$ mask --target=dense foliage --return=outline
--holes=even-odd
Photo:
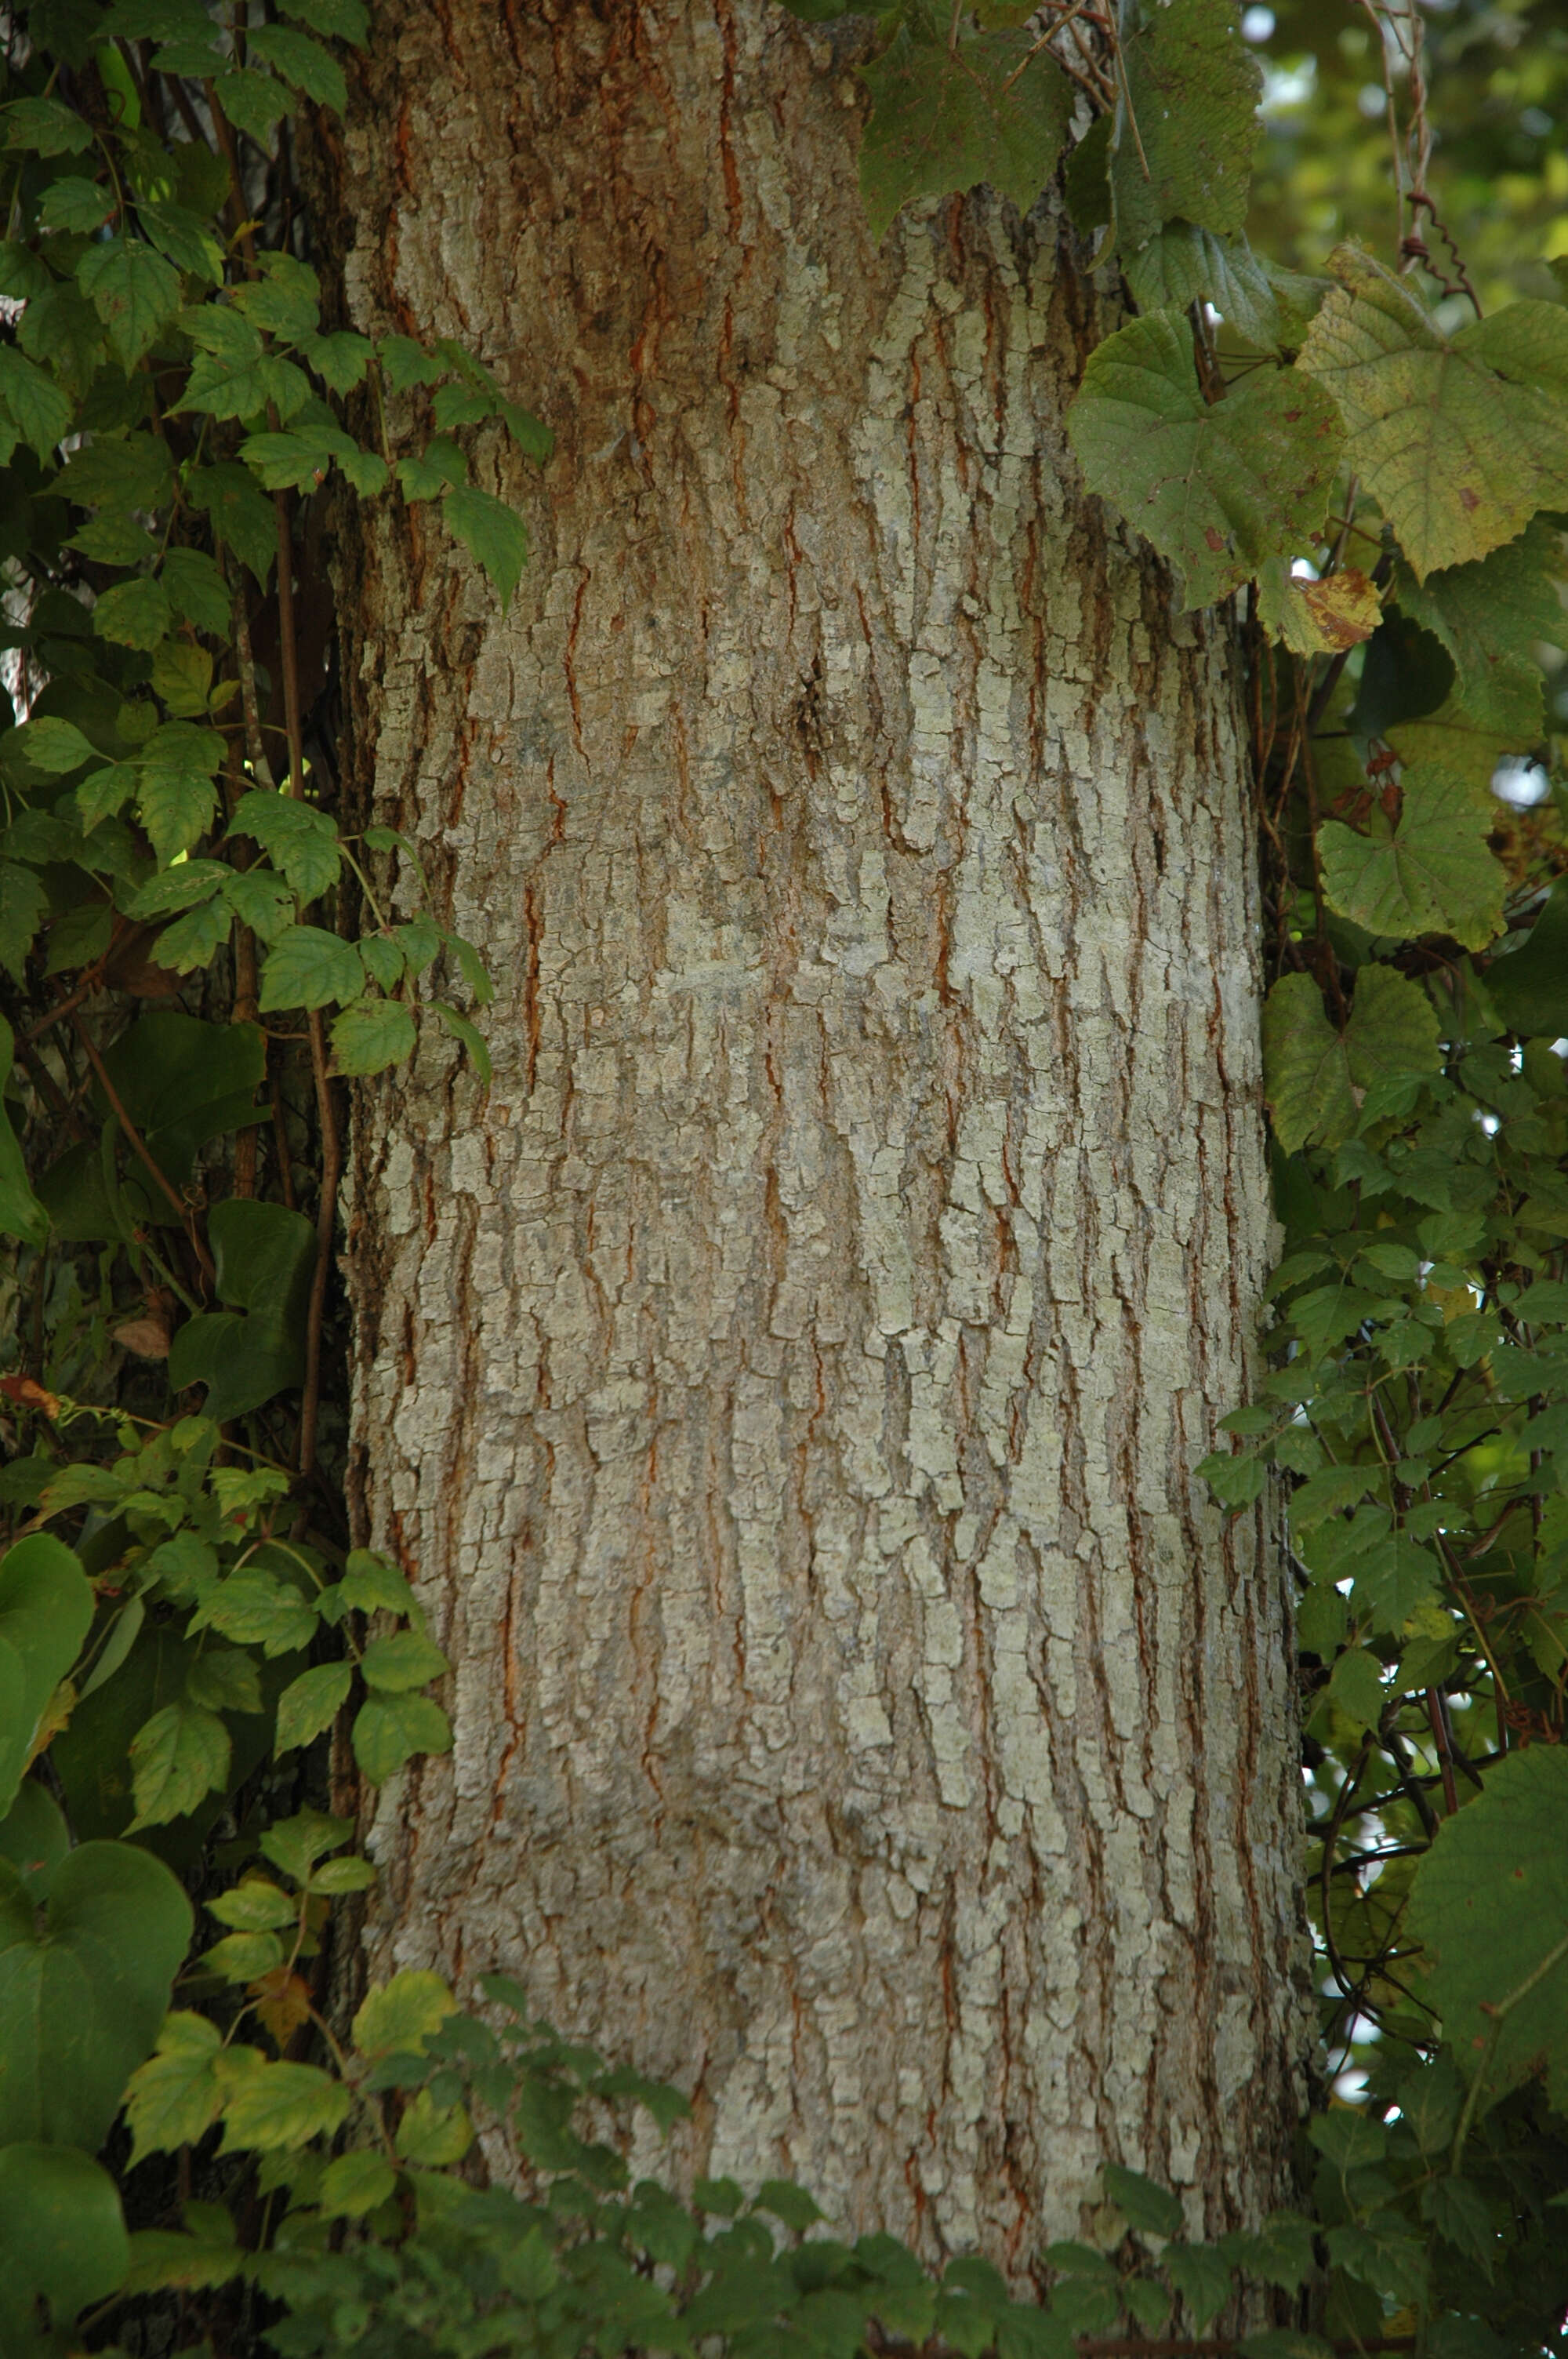
[[[1568,510],[1568,320],[1551,266],[1562,190],[1536,152],[1568,90],[1568,42],[1549,19],[1516,60],[1524,10],[1408,11],[1248,10],[1268,86],[1226,0],[885,8],[868,53],[862,179],[872,228],[985,180],[1024,209],[1058,176],[1080,237],[1130,290],[1130,321],[1091,356],[1070,428],[1089,487],[1167,560],[1178,604],[1234,598],[1245,647],[1269,919],[1265,1057],[1285,1255],[1275,1278],[1265,1381],[1200,1472],[1230,1512],[1285,1502],[1297,1580],[1326,2080],[1302,2147],[1307,2212],[1203,2245],[1172,2194],[1108,2163],[1079,2241],[1046,2249],[1028,2303],[974,2259],[933,2281],[889,2238],[831,2242],[799,2189],[630,2185],[608,2124],[633,2102],[668,2127],[681,2103],[530,2023],[518,1989],[488,1977],[467,2013],[434,1974],[403,1973],[341,2020],[328,1982],[336,1919],[375,1877],[338,1807],[450,1737],[432,1688],[448,1669],[396,1566],[350,1547],[335,1487],[331,1268],[343,1082],[420,1052],[484,1060],[480,962],[439,921],[413,846],[386,829],[352,830],[330,671],[330,541],[342,500],[404,500],[411,531],[447,530],[509,599],[527,549],[501,484],[503,437],[543,459],[548,433],[465,351],[327,325],[293,167],[296,138],[346,98],[338,43],[366,38],[361,0],[212,12],[197,0],[41,0],[7,21],[0,393],[5,675],[20,721],[0,737],[1,1226],[11,1240],[0,1603],[0,2352],[179,2345],[470,2355],[725,2345],[751,2359],[832,2359],[933,2339],[974,2359],[1065,2359],[1076,2335],[1199,2335],[1223,2316],[1256,2359],[1414,2343],[1447,2359],[1555,2347],[1568,2299],[1568,854],[1542,681],[1561,666],[1562,511]],[[531,2177],[520,2194],[481,2184],[486,2134],[504,2125]],[[1494,187],[1503,195],[1468,262],[1454,233]]]

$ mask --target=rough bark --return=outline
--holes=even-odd
[[[543,2013],[692,2093],[701,2163],[741,2178],[795,2172],[837,2219],[1025,2266],[1041,2233],[1075,2230],[1101,2158],[1143,2166],[1186,2192],[1194,2228],[1254,2214],[1279,2191],[1303,2039],[1285,1576],[1260,1519],[1224,1524],[1191,1472],[1241,1391],[1270,1243],[1260,1103],[1252,850],[1227,626],[1174,614],[1168,579],[1082,495],[1062,426],[1083,357],[1115,319],[1048,205],[1025,223],[984,192],[930,207],[872,246],[855,194],[858,85],[827,39],[759,0],[558,0],[543,7],[386,0],[343,160],[355,323],[465,337],[559,437],[542,477],[481,440],[480,472],[529,516],[536,554],[509,618],[424,509],[365,551],[354,688],[378,816],[405,827],[498,979],[488,1100],[438,1035],[360,1110],[351,1268],[358,1321],[356,1473],[366,1536],[401,1556],[451,1658],[455,1748],[381,1797],[369,1963],[518,1972]]]

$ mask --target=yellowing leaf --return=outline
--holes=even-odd
[[[133,2136],[132,2166],[154,2151],[171,2151],[200,2139],[218,2115],[223,2094],[213,2067],[221,2044],[218,2029],[202,2016],[182,2010],[168,2016],[157,2038],[156,2054],[131,2074],[126,2099],[126,2118]]]
[[[1568,312],[1548,302],[1522,301],[1445,337],[1410,288],[1357,248],[1342,245],[1329,263],[1337,282],[1309,329],[1298,365],[1331,393],[1344,417],[1348,460],[1391,525],[1418,582],[1432,571],[1478,559],[1518,535],[1538,509],[1568,500]]]
[[[370,1991],[352,2020],[352,2035],[356,2048],[362,2055],[373,2056],[393,2051],[422,2052],[425,2038],[437,2032],[458,2007],[449,1987],[441,1977],[429,1970],[411,1970]]]
[[[1260,616],[1266,631],[1299,655],[1340,653],[1370,636],[1381,619],[1379,594],[1368,575],[1348,567],[1318,581],[1291,577],[1282,560],[1274,560],[1260,583]]]
[[[1430,933],[1448,934],[1470,949],[1484,949],[1501,929],[1505,872],[1486,846],[1492,816],[1479,794],[1458,775],[1433,763],[1407,769],[1401,781],[1402,809],[1399,823],[1388,839],[1361,835],[1337,821],[1325,822],[1318,832],[1325,891],[1332,907],[1374,934],[1405,940]]]
[[[1159,314],[1125,327],[1094,352],[1069,415],[1069,433],[1089,487],[1141,531],[1184,574],[1186,609],[1206,605],[1260,572],[1271,559],[1290,560],[1321,527],[1340,451],[1342,432],[1333,403],[1309,380],[1290,370],[1259,367],[1212,405],[1203,398],[1186,323]]]
[[[220,2151],[227,2154],[243,2149],[271,2151],[303,2146],[318,2136],[335,2131],[348,2112],[351,2100],[349,2089],[318,2068],[297,2063],[264,2061],[232,2087],[223,2106],[224,2136]]]
[[[429,2168],[445,2168],[460,2160],[472,2142],[472,2125],[462,2105],[439,2106],[434,2103],[427,2089],[421,2089],[398,2125],[395,2142],[399,2155],[406,2160]]]

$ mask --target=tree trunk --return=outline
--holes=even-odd
[[[405,1562],[451,1657],[455,1750],[382,1794],[368,1963],[520,1973],[542,2014],[693,2095],[692,2158],[742,2179],[795,2173],[837,2220],[1025,2267],[1043,2234],[1076,2231],[1101,2158],[1143,2167],[1184,2192],[1195,2230],[1253,2215],[1281,2194],[1306,2036],[1286,1576],[1265,1517],[1220,1518],[1191,1471],[1241,1393],[1271,1240],[1260,1102],[1255,886],[1230,628],[1174,614],[1168,578],[1082,495],[1062,424],[1084,357],[1117,317],[1048,203],[1025,221],[984,191],[925,207],[873,246],[856,194],[859,89],[844,47],[760,0],[385,1],[342,161],[354,323],[464,338],[559,438],[542,476],[482,439],[478,473],[529,516],[535,556],[508,618],[426,507],[373,531],[357,583],[355,698],[375,812],[418,840],[443,905],[496,974],[489,1097],[432,1027],[414,1070],[364,1093],[350,1256],[358,1327],[354,1479],[364,1536]]]

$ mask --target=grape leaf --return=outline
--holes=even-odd
[[[1284,976],[1268,994],[1263,1014],[1265,1092],[1277,1139],[1286,1154],[1311,1143],[1333,1146],[1352,1133],[1357,1119],[1357,1092],[1395,1074],[1435,1074],[1441,1065],[1436,1014],[1421,988],[1387,965],[1369,963],[1359,971],[1350,1019],[1343,1036],[1329,1024],[1317,984],[1303,973]]]
[[[1332,394],[1345,419],[1347,458],[1395,531],[1415,578],[1480,558],[1518,535],[1538,509],[1568,501],[1568,312],[1548,302],[1523,300],[1445,337],[1411,289],[1356,247],[1341,245],[1329,261],[1336,284],[1311,325],[1297,364]]]
[[[1186,324],[1159,313],[1122,329],[1094,351],[1069,415],[1069,433],[1089,487],[1142,532],[1185,576],[1185,607],[1205,606],[1257,573],[1269,559],[1294,556],[1321,527],[1340,451],[1341,433],[1333,402],[1294,371],[1259,367],[1213,405],[1202,396]]]
[[[1393,596],[1404,613],[1440,641],[1454,663],[1459,698],[1476,723],[1511,736],[1526,715],[1525,738],[1532,734],[1527,716],[1533,711],[1535,728],[1540,723],[1541,674],[1532,651],[1537,642],[1561,646],[1568,635],[1568,624],[1553,576],[1563,571],[1561,537],[1538,519],[1519,538],[1479,561],[1433,572],[1422,585],[1405,564],[1395,568]]]
[[[1163,310],[1184,312],[1194,300],[1209,301],[1229,327],[1247,342],[1272,350],[1281,336],[1279,305],[1269,277],[1242,237],[1226,238],[1180,219],[1172,221],[1141,249],[1124,257],[1124,269],[1130,288],[1141,312]]]
[[[1245,227],[1253,152],[1260,128],[1256,110],[1261,80],[1257,61],[1240,37],[1231,0],[1169,0],[1169,4],[1145,12],[1143,27],[1122,44],[1122,95],[1117,113],[1111,175],[1119,246],[1125,254],[1144,246],[1167,222],[1179,219],[1221,236],[1236,235]]]
[[[1465,2075],[1486,2071],[1484,2095],[1489,2103],[1543,2065],[1553,2109],[1568,2107],[1568,1851],[1562,1835],[1568,1820],[1568,1751],[1545,1744],[1510,1753],[1487,1771],[1483,1792],[1439,1826],[1435,1843],[1417,1867],[1405,1920],[1432,1962],[1422,1995],[1442,2015],[1444,2034]]]
[[[1391,837],[1363,836],[1336,820],[1324,823],[1318,834],[1325,893],[1331,906],[1375,935],[1404,940],[1430,933],[1449,934],[1470,949],[1483,949],[1501,931],[1505,871],[1486,846],[1493,818],[1477,791],[1453,771],[1432,762],[1407,768],[1401,780],[1402,810]]]
[[[904,203],[989,183],[1026,213],[1051,178],[1066,138],[1073,103],[1072,86],[1054,59],[1044,53],[1027,64],[1033,39],[1022,28],[983,32],[949,49],[945,28],[935,38],[923,38],[905,21],[880,60],[861,70],[873,102],[860,149],[860,186],[873,235],[880,240]]]

